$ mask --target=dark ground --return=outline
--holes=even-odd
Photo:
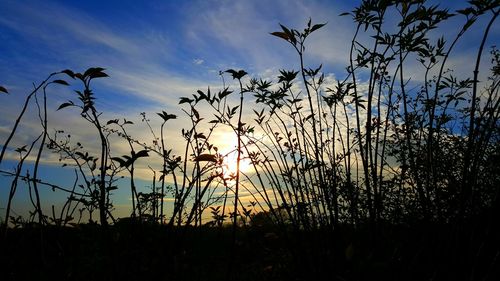
[[[231,227],[217,228],[172,228],[134,223],[119,224],[105,229],[91,224],[65,228],[49,226],[39,227],[33,226],[20,229],[9,229],[6,237],[1,236],[0,267],[0,280],[231,280],[492,280],[500,280],[499,233],[496,228],[478,219],[459,226],[415,223],[411,226],[399,226],[378,224],[376,228],[365,226],[356,228],[341,226],[335,231],[296,231],[266,227],[239,228],[236,243],[232,244],[232,231]]]

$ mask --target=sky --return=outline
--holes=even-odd
[[[221,87],[219,71],[229,69],[244,69],[253,77],[276,78],[279,69],[299,69],[297,55],[289,45],[268,33],[279,30],[279,23],[301,30],[310,17],[314,23],[328,24],[311,36],[307,45],[306,64],[313,67],[323,64],[323,71],[333,79],[345,75],[350,41],[355,30],[350,17],[339,17],[340,13],[352,10],[360,1],[295,0],[257,1],[202,0],[186,1],[134,1],[130,0],[110,1],[29,1],[1,0],[0,7],[0,85],[8,89],[9,95],[0,94],[0,143],[4,142],[22,105],[23,100],[33,87],[50,73],[66,69],[82,72],[89,67],[103,67],[110,77],[95,82],[97,106],[107,118],[126,118],[140,124],[140,112],[146,112],[155,126],[159,124],[155,113],[163,110],[175,114],[182,114],[178,106],[179,98],[209,87]],[[55,112],[59,104],[74,97],[70,88],[54,85],[50,90],[51,123],[54,128],[70,128],[75,136],[92,148],[96,144],[95,135],[77,114]],[[471,31],[457,48],[457,54],[450,63],[459,71],[462,67],[470,66],[473,58],[472,48],[480,39],[481,33]],[[22,145],[37,135],[39,126],[34,111],[29,112],[13,144]],[[65,177],[55,177],[59,170],[55,156],[44,156],[44,176],[59,182],[65,182]],[[5,205],[6,192],[9,181],[3,177],[0,181],[0,216]],[[430,1],[452,9],[464,7],[464,1]],[[490,36],[490,45],[497,43],[500,35],[500,27],[495,25]],[[128,206],[128,193],[117,194],[116,205]],[[49,203],[65,199],[49,192],[44,197]],[[145,125],[134,129],[137,136],[148,135]],[[442,31],[456,32],[453,19]],[[11,170],[15,161],[5,161],[0,168]],[[170,129],[178,134],[183,124],[176,124]],[[485,22],[480,20],[477,28],[484,28]],[[121,144],[124,152],[126,146]]]

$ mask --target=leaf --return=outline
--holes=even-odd
[[[289,37],[286,33],[282,32],[273,32],[269,34],[276,36],[277,37],[279,37],[287,41],[289,41],[290,38]]]
[[[148,157],[149,155],[147,150],[142,150],[136,153],[133,150],[131,153],[132,157],[131,157],[127,155],[123,155],[122,158],[118,157],[112,157],[111,159],[114,161],[119,162],[120,166],[120,167],[124,167],[127,168],[137,160],[138,158],[143,157]]]
[[[8,94],[8,92],[6,88],[2,86],[0,86],[0,92],[2,92]]]
[[[177,116],[173,114],[169,114],[164,111],[161,112],[163,113],[157,113],[165,122],[171,119],[176,119],[177,117]]]
[[[66,102],[60,105],[57,110],[59,110],[69,106],[74,106],[74,103],[71,101],[67,102]]]
[[[94,78],[99,78],[108,77],[110,76],[103,72],[96,72],[94,73],[89,77]]]
[[[224,71],[233,75],[235,75],[237,72],[236,71],[232,69],[227,69],[229,70]]]
[[[288,28],[281,24],[279,24],[282,29],[287,36],[288,36],[290,41],[295,41],[294,35],[293,34]]]
[[[472,18],[470,19],[469,19],[463,27],[463,30],[467,30],[469,28],[475,23],[476,19],[477,18]]]
[[[304,117],[304,122],[314,117],[314,114],[312,114],[308,115],[305,119]]]
[[[179,104],[188,103],[189,103],[189,104],[193,102],[195,100],[185,97],[181,97],[179,103]]]
[[[206,136],[202,133],[197,133],[199,134],[195,134],[194,138],[197,139],[206,139]]]
[[[468,7],[468,8],[455,11],[457,12],[457,13],[468,16],[469,15],[474,13],[475,11],[472,7]]]
[[[204,91],[198,90],[197,89],[197,93],[200,95],[199,100],[207,100],[208,98],[208,96],[204,93],[202,92]]]
[[[60,72],[63,73],[67,75],[73,79],[75,78],[75,73],[72,71],[68,69],[66,69]]]
[[[94,73],[100,72],[104,70],[104,68],[98,67],[90,67],[92,68],[88,68],[84,73],[83,76],[86,77],[92,75]]]
[[[75,77],[83,81],[84,80],[84,76],[80,73],[76,73],[75,75],[74,73],[74,77]]]
[[[219,100],[220,98],[221,100],[233,92],[234,91],[231,91],[227,88],[226,87],[223,91],[218,93]]]
[[[15,151],[19,153],[24,152],[26,152],[27,151],[26,146],[26,145],[23,146],[19,148],[16,148]]]
[[[147,157],[149,156],[148,151],[149,150],[142,150],[136,153],[134,153],[136,154],[132,157],[136,159],[140,157]]]
[[[236,71],[232,69],[229,69],[224,72],[226,72],[232,74],[233,79],[237,79],[239,80],[244,76],[249,73],[245,72],[247,71],[241,70]]]
[[[118,119],[115,119],[107,121],[106,125],[115,124],[117,124],[119,120]]]
[[[199,156],[195,157],[193,161],[198,162],[204,161],[213,162],[217,162],[217,157],[216,155],[206,154],[200,154]]]
[[[104,68],[98,67],[88,68],[84,73],[83,76],[80,74],[75,74],[75,77],[79,78],[82,80],[83,80],[88,77],[90,79],[105,77],[110,77],[105,73],[103,72]],[[83,77],[80,77],[81,76]]]
[[[58,79],[51,82],[54,83],[63,85],[68,86],[70,85],[66,82],[66,81]]]
[[[119,157],[111,157],[111,160],[118,162],[120,164],[120,168],[121,167],[125,166],[126,161],[122,159]]]
[[[192,110],[193,113],[197,120],[201,119],[200,118],[199,112],[192,106],[191,110]]]
[[[234,107],[231,109],[231,115],[234,115],[239,107],[239,105]]]
[[[312,27],[310,32],[312,33],[314,31],[324,26],[325,25],[327,24],[325,23],[321,24],[316,24],[312,26],[314,27]]]

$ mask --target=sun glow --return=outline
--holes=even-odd
[[[237,163],[238,155],[237,148],[238,144],[237,141],[237,137],[233,133],[229,132],[222,135],[221,141],[219,143],[219,150],[223,158],[222,166],[225,179],[226,178],[235,178],[238,170]],[[240,172],[244,173],[248,173],[253,169],[251,161],[245,157],[244,149],[243,149],[240,162],[239,168]]]
[[[222,165],[222,166],[224,170],[224,176],[227,177],[235,177],[238,169],[237,166],[237,151],[235,150],[227,155],[224,159]],[[240,160],[240,164],[239,168],[240,172],[244,173],[248,173],[252,168],[251,162],[247,158],[243,158]]]

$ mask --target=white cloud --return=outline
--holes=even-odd
[[[204,60],[202,59],[196,58],[198,59],[193,59],[193,63],[196,65],[200,65],[204,63]]]

